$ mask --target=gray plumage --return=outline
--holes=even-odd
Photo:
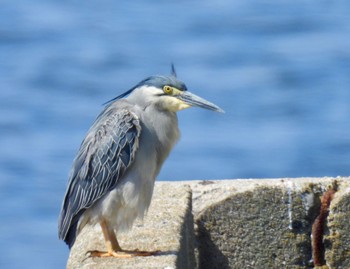
[[[81,146],[77,156],[74,162],[70,178],[61,213],[59,224],[59,238],[64,240],[71,247],[75,240],[76,226],[82,213],[104,195],[114,188],[115,188],[119,178],[123,176],[126,170],[135,157],[135,153],[138,147],[140,132],[140,123],[136,115],[126,109],[118,109],[118,106],[110,104],[102,113],[89,131]]]
[[[59,238],[63,240],[71,247],[82,228],[88,223],[93,225],[103,220],[116,232],[131,228],[133,221],[138,217],[143,217],[149,206],[152,196],[155,179],[159,172],[164,161],[179,138],[180,134],[178,127],[177,111],[192,106],[199,106],[216,111],[223,112],[220,108],[188,92],[185,84],[175,77],[175,69],[172,76],[153,76],[142,81],[133,88],[125,93],[110,101],[91,127],[81,145],[73,164],[59,219]]]

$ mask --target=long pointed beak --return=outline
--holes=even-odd
[[[176,97],[185,103],[190,106],[194,106],[210,110],[222,113],[224,113],[224,109],[223,111],[221,108],[214,104],[192,93],[187,91],[184,91]]]

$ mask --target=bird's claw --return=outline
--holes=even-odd
[[[142,257],[153,256],[159,254],[160,252],[159,250],[155,251],[141,251],[138,249],[136,249],[132,251],[127,250],[113,251],[108,252],[106,251],[97,251],[99,250],[87,251],[85,254],[86,258],[84,260],[88,258],[99,257],[108,257],[123,258]]]

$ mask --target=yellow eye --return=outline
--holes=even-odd
[[[167,85],[163,87],[163,89],[164,93],[168,94],[172,94],[173,90],[173,88]]]

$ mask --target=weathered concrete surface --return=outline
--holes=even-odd
[[[169,182],[158,182],[149,212],[143,223],[138,222],[130,233],[119,236],[122,247],[129,249],[162,250],[162,255],[151,257],[122,260],[113,258],[89,258],[84,260],[86,250],[104,249],[102,235],[99,229],[85,229],[72,249],[67,268],[168,268],[196,268],[200,269],[213,268],[233,268],[280,269],[284,268],[293,269],[322,268],[335,269],[350,268],[350,178],[337,178],[306,178],[246,180],[228,180]],[[312,226],[320,210],[320,198],[329,188],[337,190],[331,203],[329,216],[324,223],[325,232],[324,241],[325,250],[321,251],[325,259],[325,263],[317,267],[313,265],[311,232]],[[191,211],[191,189],[192,191],[192,208],[196,232],[193,231],[193,221]],[[193,246],[195,245],[196,262],[194,262]]]
[[[153,199],[147,215],[143,221],[137,221],[134,226],[131,232],[118,236],[119,242],[123,249],[158,250],[162,251],[159,255],[150,257],[139,257],[128,259],[106,258],[86,258],[85,253],[90,250],[105,250],[103,239],[102,233],[99,226],[93,228],[86,226],[78,237],[71,251],[67,266],[67,268],[72,269],[84,268],[89,269],[99,269],[116,268],[135,269],[156,268],[163,269],[180,268],[189,269],[195,267],[194,260],[194,250],[193,225],[193,221],[191,209],[191,192],[188,185],[159,182],[155,187]]]
[[[346,180],[347,181],[342,181],[338,191],[335,195],[330,207],[330,211],[327,225],[329,230],[328,235],[325,239],[326,251],[326,260],[329,268],[346,269],[350,268],[350,183],[350,179]]]
[[[320,197],[327,189],[336,187],[340,190],[345,186],[348,179],[336,178],[306,178],[308,179],[254,180],[222,181],[202,182],[195,182],[190,184],[193,191],[193,204],[197,227],[198,255],[198,264],[200,269],[213,268],[256,268],[260,269],[269,268],[314,268],[312,260],[311,235],[312,224],[319,212],[320,204]],[[339,213],[333,209],[333,223],[338,225],[335,230],[344,232],[340,238],[332,238],[333,242],[339,244],[339,249],[330,248],[325,259],[335,258],[330,268],[349,268],[349,241],[350,237],[349,208],[349,197],[345,198],[339,191]],[[340,259],[344,260],[345,267],[340,267]],[[210,199],[215,202],[213,204],[207,203]]]

